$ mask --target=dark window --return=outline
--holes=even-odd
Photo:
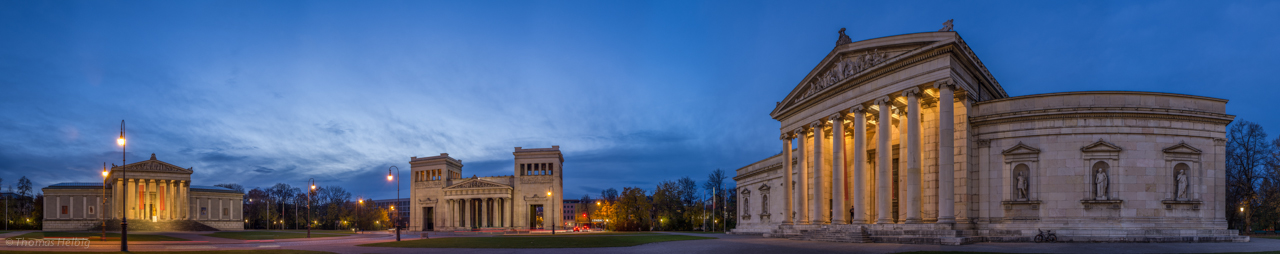
[[[69,210],[68,206],[61,206],[61,214],[68,214]]]

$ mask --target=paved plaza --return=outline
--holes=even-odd
[[[172,233],[157,233],[192,240],[188,242],[136,242],[130,244],[130,250],[138,252],[155,251],[244,250],[292,249],[348,253],[589,253],[762,253],[891,253],[922,251],[999,252],[1008,253],[1211,253],[1280,251],[1280,239],[1254,238],[1248,243],[1006,243],[981,243],[958,246],[876,243],[844,243],[801,241],[744,235],[669,233],[711,237],[718,239],[663,242],[628,247],[602,248],[523,249],[445,249],[366,247],[355,246],[360,244],[393,241],[394,236],[385,232],[326,238],[269,240],[238,240],[201,236],[199,232],[176,232]],[[97,252],[118,251],[118,243],[95,243],[88,248],[78,247],[18,247],[6,246],[1,250],[36,251],[88,251]],[[408,240],[419,239],[417,234],[404,234],[401,239]],[[27,232],[9,232],[0,237],[13,237]],[[450,237],[493,237],[489,236],[445,236]]]

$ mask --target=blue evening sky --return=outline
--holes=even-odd
[[[854,40],[937,30],[948,18],[1010,95],[1089,90],[1131,90],[1190,94],[1229,99],[1228,112],[1280,133],[1276,97],[1268,88],[1280,84],[1274,75],[1280,68],[1280,2],[1178,1],[874,1],[404,1],[24,1],[0,0],[0,175],[6,187],[26,175],[40,188],[57,182],[99,182],[101,163],[120,163],[121,151],[114,141],[121,118],[128,121],[129,161],[145,160],[152,152],[166,162],[195,169],[194,184],[238,183],[250,188],[285,182],[299,187],[312,177],[323,185],[339,184],[358,196],[393,198],[395,186],[385,180],[386,169],[395,164],[407,178],[409,157],[447,153],[463,161],[465,176],[512,175],[512,148],[560,146],[565,156],[565,197],[575,198],[611,187],[638,186],[650,190],[659,181],[689,176],[700,182],[714,169],[732,170],[779,152],[778,123],[767,114],[833,47],[842,26]]]

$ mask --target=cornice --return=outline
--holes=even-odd
[[[739,181],[746,178],[766,172],[782,168],[785,161],[781,161],[776,163],[771,164],[762,167],[758,167],[753,170],[752,167],[756,166],[782,156],[783,154],[779,153],[762,160],[743,167],[736,170],[737,176],[733,177],[734,181]]]
[[[1052,119],[1089,118],[1137,118],[1194,121],[1226,125],[1233,121],[1235,116],[1223,114],[1199,111],[1172,109],[1129,107],[1078,107],[1076,108],[1064,108],[1021,111],[997,114],[969,117],[969,122],[974,126],[978,126],[1020,121]]]

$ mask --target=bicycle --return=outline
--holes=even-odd
[[[1050,230],[1044,230],[1036,229],[1040,232],[1034,238],[1034,242],[1039,243],[1046,242],[1056,242],[1057,238],[1055,234]]]

